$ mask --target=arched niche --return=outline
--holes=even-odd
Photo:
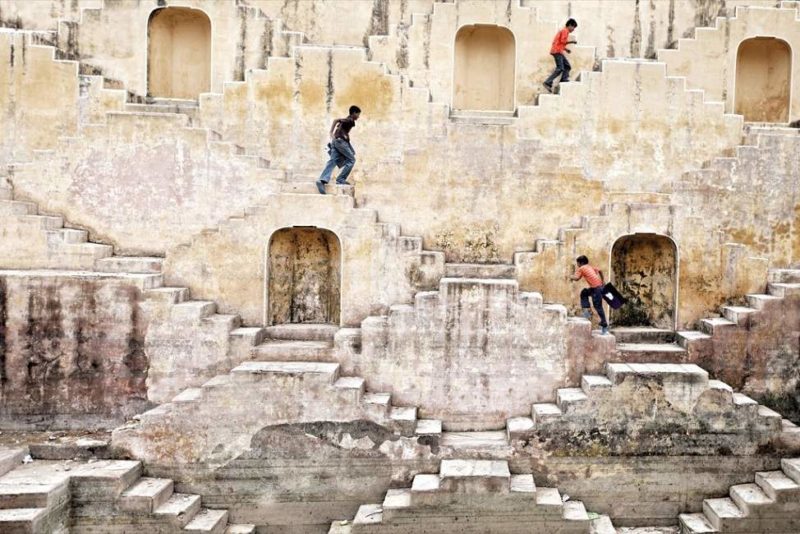
[[[453,108],[459,110],[504,111],[513,111],[515,107],[515,66],[516,58],[514,34],[508,29],[500,26],[482,25],[469,25],[460,28],[456,35],[455,44],[455,60]]]
[[[671,238],[662,235],[642,233],[627,235],[619,238],[612,247],[611,268],[613,283],[628,301],[626,305],[613,312],[612,319],[614,326],[646,326],[674,330],[676,322],[677,296],[677,248]]]
[[[338,238],[332,231],[311,227],[292,227],[275,231],[270,240],[268,250],[268,325],[295,323],[340,324],[341,275],[341,246]]]
[[[210,90],[211,70],[211,23],[207,15],[202,11],[183,7],[169,7],[153,11],[148,22],[148,92],[150,96],[162,98],[187,99],[197,99],[199,94]]]
[[[791,85],[791,48],[785,41],[771,37],[758,37],[745,40],[739,45],[737,53],[735,91],[735,113],[743,115],[746,122],[788,122],[789,116]]]

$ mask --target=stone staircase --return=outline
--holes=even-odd
[[[789,534],[800,532],[800,463],[800,458],[790,459],[781,459],[781,470],[755,473],[755,483],[735,485],[731,487],[729,497],[705,499],[703,503],[703,513],[687,514],[679,515],[681,534],[698,534],[734,532],[768,532],[772,534]]]
[[[531,417],[511,418],[507,423],[510,440],[526,440],[536,436],[547,439],[563,432],[601,428],[612,433],[619,424],[636,427],[638,418],[651,419],[643,410],[649,404],[642,394],[633,393],[638,387],[645,387],[645,391],[662,388],[667,404],[660,408],[660,417],[669,418],[668,410],[687,415],[687,432],[702,434],[723,431],[728,438],[727,446],[747,451],[751,454],[762,444],[777,438],[784,429],[781,416],[744,395],[733,391],[729,386],[717,380],[709,380],[708,373],[695,364],[663,364],[607,363],[605,375],[583,375],[580,388],[562,388],[557,390],[555,403],[539,403],[532,406]],[[646,421],[647,433],[659,433],[658,429]],[[713,399],[714,409],[707,413],[708,408],[698,408]],[[690,441],[688,446],[693,447],[706,440],[699,436],[695,441]],[[718,418],[726,420],[724,427],[716,428],[719,424]],[[691,423],[691,417],[708,422]],[[612,403],[615,407],[615,414],[607,411]],[[644,433],[638,438],[645,443]],[[678,447],[678,438],[672,445]],[[656,404],[662,401],[654,397]],[[735,438],[739,435],[741,443]]]
[[[532,474],[511,474],[508,462],[501,460],[477,460],[451,459],[442,460],[438,474],[416,474],[410,488],[388,490],[382,504],[362,504],[352,521],[333,521],[328,534],[440,532],[487,533],[532,532],[589,533],[590,521],[584,505],[579,501],[564,500],[556,488],[536,487]]]
[[[228,511],[204,508],[199,495],[175,493],[173,480],[142,477],[142,462],[121,460],[56,461],[22,459],[27,455],[26,449],[0,449],[0,530],[6,534],[45,534],[89,531],[120,532],[139,529],[156,534],[247,534],[255,532],[255,526],[229,523]]]

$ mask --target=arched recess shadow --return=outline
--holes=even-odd
[[[333,324],[339,325],[341,313],[341,246],[339,238],[332,231],[314,227],[290,227],[276,230],[270,238],[267,250],[267,308],[266,321],[267,325],[298,323]]]
[[[674,240],[661,234],[637,233],[622,236],[615,241],[611,253],[611,271],[613,283],[628,300],[627,304],[612,313],[613,326],[647,326],[666,329],[675,329],[677,322],[678,285],[678,250]]]
[[[792,54],[790,45],[785,41],[772,37],[757,37],[744,40],[740,44],[737,51],[734,107],[735,113],[743,115],[746,122],[788,122],[791,96]]]
[[[459,110],[504,111],[513,111],[515,107],[515,74],[516,60],[515,39],[513,34],[508,28],[490,25],[468,25],[460,28],[455,36],[455,50],[453,84],[453,108]]]
[[[180,7],[169,7],[154,10],[151,14],[148,23],[148,59],[147,63],[148,93],[152,97],[183,99],[197,99],[200,93],[210,91],[211,75],[211,22],[208,16],[201,10]]]

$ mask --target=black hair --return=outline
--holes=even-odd
[[[351,105],[349,109],[349,114],[351,115],[356,114],[361,112],[361,110],[358,106],[354,105]]]
[[[583,266],[588,264],[589,262],[588,258],[584,255],[580,255],[576,260],[576,261],[579,266]]]
[[[571,18],[566,22],[566,26],[568,27],[570,26],[576,28],[577,28],[578,24],[576,20],[572,18]]]

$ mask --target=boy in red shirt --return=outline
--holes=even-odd
[[[570,18],[566,23],[565,27],[557,33],[553,40],[550,52],[554,59],[556,68],[543,84],[549,93],[553,93],[553,83],[558,76],[561,76],[560,83],[568,82],[571,65],[563,53],[572,53],[567,47],[568,44],[574,44],[578,41],[569,39],[569,35],[577,28],[577,23],[574,19]]]
[[[599,316],[602,335],[608,334],[608,325],[603,307],[603,297],[604,277],[602,271],[597,269],[590,265],[587,257],[583,255],[576,258],[577,268],[575,274],[571,278],[572,281],[578,281],[583,277],[590,286],[582,290],[580,294],[580,300],[584,318],[591,319],[591,311],[589,298],[591,297],[592,303]]]

